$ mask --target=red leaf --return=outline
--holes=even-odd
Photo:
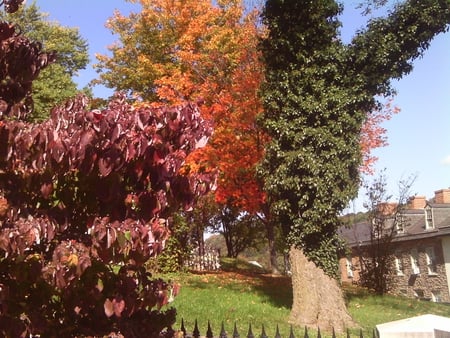
[[[101,176],[105,177],[109,175],[112,171],[112,164],[110,159],[108,158],[100,158],[98,162],[98,166]]]
[[[104,310],[105,314],[108,318],[112,316],[114,313],[114,309],[113,304],[108,297],[104,303]]]
[[[125,308],[125,301],[122,299],[120,300],[116,298],[114,298],[112,302],[113,306],[114,313],[117,317],[121,317],[121,314]]]

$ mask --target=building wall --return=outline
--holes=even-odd
[[[432,238],[420,240],[400,242],[395,244],[395,257],[401,261],[402,273],[394,271],[389,285],[390,293],[402,296],[440,302],[450,302],[449,281],[447,274],[450,268],[450,236],[448,239]],[[356,252],[351,259],[353,266],[353,277],[349,276],[347,272],[347,257],[340,257],[341,281],[344,283],[358,283],[360,267]],[[417,262],[418,274],[414,273],[413,263],[411,260],[411,253],[417,257]],[[426,257],[430,255],[430,250],[434,251],[433,264],[429,264],[430,260]],[[444,259],[444,253],[443,244],[446,245],[446,254]],[[435,271],[429,271],[429,266]]]
[[[442,245],[444,262],[446,273],[448,286],[449,294],[450,292],[450,236],[448,236],[443,238],[442,239]]]
[[[359,258],[356,256],[349,256],[347,257],[340,257],[339,261],[339,265],[341,278],[341,282],[344,283],[348,283],[353,284],[358,283],[359,279],[360,279],[359,272],[360,271],[359,264]]]

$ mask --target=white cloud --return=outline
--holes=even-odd
[[[445,165],[450,165],[450,155],[446,156],[446,157],[442,159],[441,163]]]

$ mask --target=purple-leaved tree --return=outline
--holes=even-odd
[[[52,110],[50,119],[40,124],[22,122],[32,102],[31,91],[32,82],[43,68],[58,56],[42,51],[41,44],[24,39],[13,24],[0,22],[0,117],[0,337],[59,336],[101,336],[118,333],[128,337],[156,336],[174,322],[175,310],[160,311],[171,295],[177,292],[178,287],[153,278],[143,267],[148,258],[159,253],[169,235],[168,224],[172,212],[180,207],[190,208],[196,196],[205,193],[213,182],[211,176],[184,176],[180,170],[188,153],[205,144],[211,130],[201,118],[197,106],[192,104],[174,107],[152,108],[146,104],[130,106],[124,95],[117,94],[105,110],[89,110],[87,97],[80,96]],[[4,9],[13,13],[22,1],[4,0]]]

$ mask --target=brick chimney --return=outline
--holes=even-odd
[[[435,191],[435,203],[440,204],[450,203],[450,189],[440,189],[442,190]]]
[[[396,212],[398,205],[398,203],[392,202],[384,202],[378,204],[377,207],[378,212],[382,214],[380,215],[388,216],[392,215]]]
[[[408,203],[408,208],[411,209],[423,209],[425,206],[427,201],[425,196],[413,196],[409,198]]]

